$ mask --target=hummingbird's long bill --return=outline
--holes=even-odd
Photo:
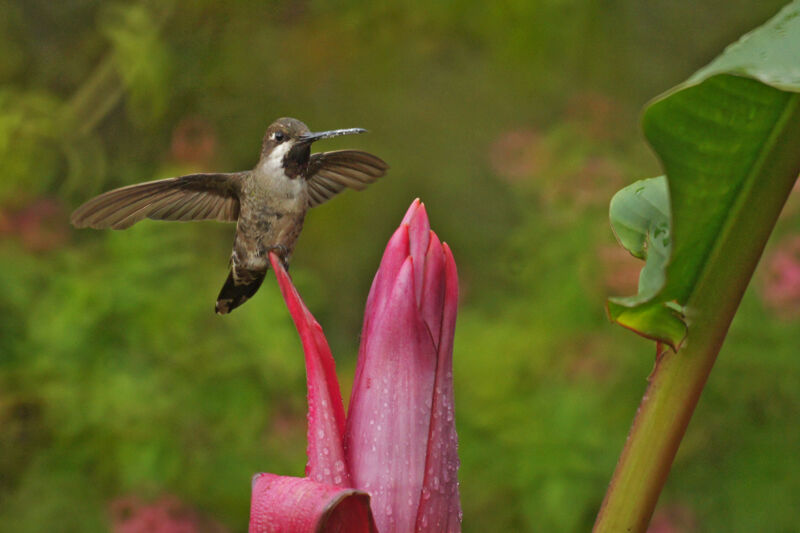
[[[310,132],[301,136],[298,141],[299,143],[310,144],[319,140],[329,138],[346,135],[366,133],[368,130],[361,128],[350,128],[346,129],[340,129],[321,132]]]

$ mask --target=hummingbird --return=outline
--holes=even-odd
[[[264,136],[259,161],[252,170],[230,173],[200,173],[141,183],[106,192],[86,202],[73,212],[70,222],[77,227],[124,229],[146,218],[161,220],[213,220],[236,223],[229,273],[215,304],[215,313],[227,314],[253,296],[261,286],[269,266],[268,253],[275,252],[287,269],[308,209],[322,204],[346,188],[361,190],[386,173],[388,166],[381,158],[363,151],[343,150],[310,154],[312,143],[326,138],[367,132],[361,128],[340,129],[313,133],[303,122],[293,118],[279,118],[268,127]]]

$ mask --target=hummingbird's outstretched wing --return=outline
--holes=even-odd
[[[71,217],[72,224],[77,227],[124,229],[145,218],[183,221],[209,219],[232,222],[237,220],[239,212],[239,193],[245,172],[224,174],[195,174],[142,183],[113,190],[102,194],[88,201],[74,211]]]
[[[389,167],[381,158],[365,152],[353,150],[342,150],[312,154],[309,162],[308,179],[309,207],[314,207],[323,203],[347,187],[357,190],[361,190],[374,181],[385,174]]]

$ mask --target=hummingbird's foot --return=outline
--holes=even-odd
[[[267,249],[267,253],[274,252],[278,255],[281,260],[284,269],[288,272],[289,268],[288,259],[289,255],[289,251],[287,247],[283,245],[276,245],[274,246],[269,246]]]

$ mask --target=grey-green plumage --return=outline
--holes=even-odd
[[[241,305],[258,290],[268,269],[268,253],[275,250],[287,266],[303,224],[307,209],[321,204],[346,188],[360,190],[386,173],[388,165],[378,157],[362,151],[347,150],[310,154],[310,145],[317,140],[340,135],[363,133],[362,129],[335,130],[312,134],[304,123],[292,118],[280,118],[269,126],[263,140],[260,160],[253,170],[224,174],[195,174],[138,184],[106,192],[85,203],[72,214],[71,221],[77,227],[124,229],[145,218],[164,220],[214,220],[237,223],[235,234],[229,275],[214,306],[217,313],[224,314]]]

